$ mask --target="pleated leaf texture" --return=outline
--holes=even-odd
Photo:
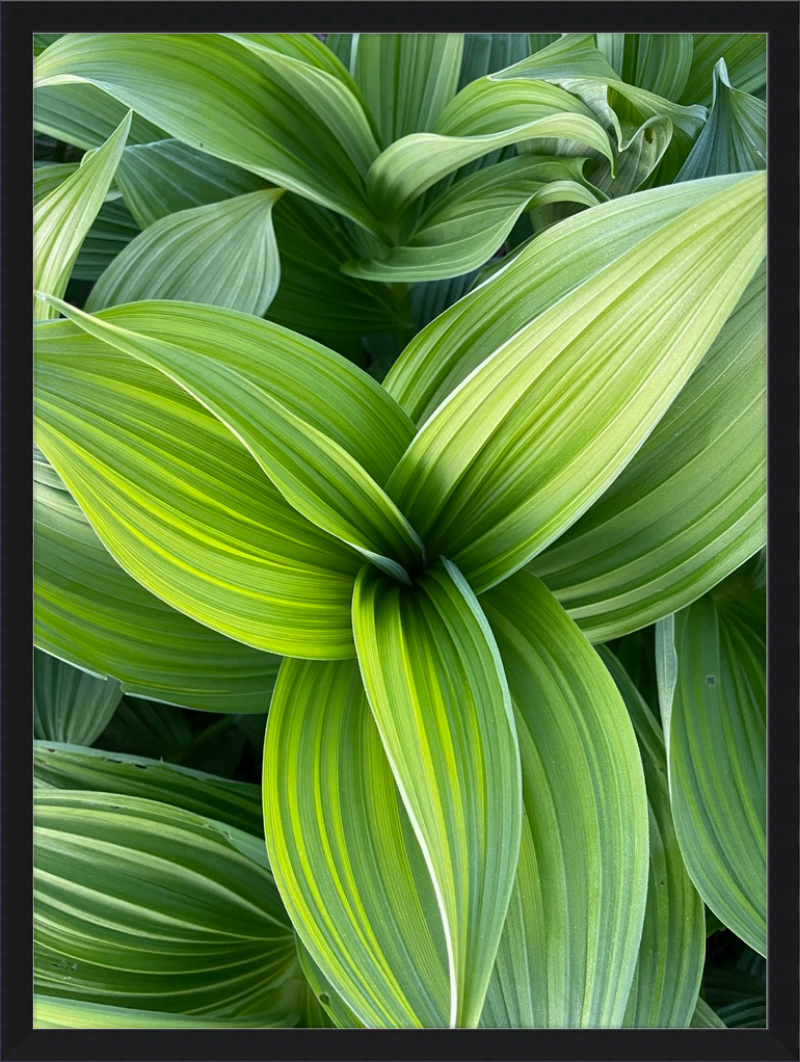
[[[765,544],[766,175],[760,165],[762,112],[712,42],[650,36],[421,35],[161,34],[66,35],[46,43],[35,61],[41,130],[75,138],[70,92],[105,101],[80,127],[95,155],[41,184],[51,223],[36,274],[35,385],[37,730],[36,1021],[39,1027],[663,1028],[720,1027],[701,994],[708,910],[755,951],[765,952],[764,596],[752,558]],[[259,787],[136,752],[104,753],[101,734],[124,693],[190,709],[246,716],[263,747]],[[65,279],[108,194],[119,192],[139,233],[114,255],[85,299]],[[625,655],[604,645],[656,622],[659,709]],[[523,237],[493,269],[463,284],[521,224]],[[712,83],[711,111],[685,94],[705,72]],[[382,384],[376,366],[391,329],[394,361]],[[742,51],[753,84],[759,56]]]

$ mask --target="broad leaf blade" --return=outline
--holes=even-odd
[[[399,797],[355,662],[332,663],[285,661],[280,674],[267,725],[263,781],[265,830],[271,866],[283,899],[299,937],[337,993],[365,1026],[374,1028],[447,1027],[450,1009],[446,946],[437,904],[426,865]]]
[[[109,138],[124,119],[129,108],[96,86],[85,83],[65,83],[37,89],[33,97],[34,128],[59,140],[86,150],[99,147]],[[146,144],[166,138],[168,134],[135,112],[131,117],[128,144]]]
[[[34,649],[34,734],[36,738],[86,745],[90,745],[100,735],[116,709],[123,695],[120,685],[113,679],[90,675],[40,650]]]
[[[618,660],[603,646],[598,652],[623,697],[636,733],[645,773],[650,825],[650,871],[641,946],[624,1025],[633,1028],[685,1028],[689,1026],[696,1006],[705,957],[705,908],[686,871],[672,821],[667,774],[667,763],[663,735],[652,713]]]
[[[637,960],[645,903],[648,872],[647,802],[641,762],[630,720],[612,680],[588,643],[543,585],[523,571],[481,598],[500,649],[514,707],[521,754],[525,816],[519,866],[496,966],[482,1019],[487,1027],[587,1028],[620,1026]]]
[[[272,223],[273,206],[283,193],[283,189],[264,189],[213,204],[178,212],[156,222],[127,246],[97,282],[85,304],[88,313],[111,306],[153,298],[183,300],[224,307],[257,316],[265,314],[280,284],[280,261]]]
[[[766,523],[766,271],[761,266],[706,355],[651,436],[607,492],[562,536],[531,563],[531,570],[544,580],[591,640],[599,642],[634,630],[688,604],[740,566],[765,541]]]
[[[425,558],[420,539],[382,487],[412,429],[404,414],[372,379],[330,350],[274,325],[245,315],[193,304],[135,303],[93,317],[60,302],[63,312],[87,333],[163,372],[182,386],[215,415],[241,440],[291,505],[313,523],[363,554],[384,570],[407,580],[404,570]]]
[[[713,90],[713,72],[720,58],[724,58],[732,82],[738,90],[752,94],[763,91],[766,85],[767,70],[766,57],[766,34],[694,34],[692,66],[681,102],[711,105]]]
[[[81,165],[79,169],[34,206],[34,289],[60,297],[64,294],[74,264],[82,243],[101,207],[113,179],[129,131],[131,116],[130,112],[106,143]],[[34,300],[34,318],[45,319],[56,317],[59,313],[52,307]]]
[[[427,570],[409,590],[364,568],[356,583],[353,607],[354,633],[360,666],[370,703],[397,784],[432,876],[447,938],[451,988],[451,1027],[474,1027],[478,1023],[505,916],[519,849],[521,805],[518,747],[508,690],[496,644],[475,597],[456,568],[444,560]]]
[[[294,1027],[303,996],[303,985],[299,982],[293,981],[269,994],[269,1012],[228,1019],[203,1018],[187,1014],[171,1014],[166,1012],[108,1005],[49,995],[45,993],[34,993],[33,1026],[37,1029],[175,1029],[253,1029]]]
[[[438,409],[414,439],[392,477],[388,489],[433,553],[447,553],[479,593],[508,576],[561,534],[616,478],[667,410],[714,339],[765,254],[765,178],[759,174],[741,181],[668,223],[544,312],[491,356]]]
[[[58,471],[113,557],[141,584],[178,610],[230,637],[268,651],[331,659],[353,654],[350,614],[351,587],[361,563],[354,553],[298,515],[271,484],[253,458],[221,422],[163,374],[93,338],[69,322],[49,322],[36,327],[36,427],[38,443]]]
[[[34,643],[42,649],[85,670],[112,675],[121,682],[123,692],[209,711],[263,712],[267,706],[280,660],[223,636],[170,607],[129,576],[104,547],[83,512],[37,447],[34,456]]]
[[[679,101],[685,89],[692,65],[693,51],[693,35],[685,33],[659,34],[603,34],[597,33],[597,45],[622,80],[670,100]]]
[[[268,1012],[276,991],[293,974],[297,964],[293,934],[270,873],[239,849],[249,843],[247,834],[159,802],[115,794],[39,790],[35,796],[34,942],[36,987],[46,993],[92,1003],[222,1019]]]
[[[676,830],[688,870],[702,898],[721,921],[763,956],[766,952],[766,691],[765,594],[742,585],[737,574],[675,616],[674,647],[677,658],[677,677],[672,703],[663,703],[668,750],[670,791]],[[661,656],[670,649],[669,640],[658,645]]]

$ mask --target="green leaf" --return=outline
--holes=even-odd
[[[474,595],[457,569],[445,559],[426,570],[408,590],[365,567],[359,575],[354,591],[353,622],[358,659],[369,701],[393,774],[431,874],[446,935],[451,988],[450,1027],[475,1027],[478,1023],[508,905],[518,855],[521,820],[521,784],[517,738],[507,684],[494,637]]]
[[[194,1015],[180,1014],[175,1015],[163,1012],[113,1006],[35,993],[33,1008],[35,1029],[73,1029],[78,1028],[101,1029],[228,1029],[293,1027],[303,995],[303,987],[299,981],[287,981],[283,986],[267,995],[271,1009],[266,1013],[228,1019],[199,1018]]]
[[[475,371],[431,416],[409,446],[386,488],[424,540],[431,554],[448,554],[478,593],[507,577],[565,531],[612,483],[669,407],[716,336],[765,254],[765,178],[763,174],[741,180],[665,224],[519,330]],[[642,211],[648,210],[644,194],[637,197]]]
[[[355,662],[330,663],[288,660],[283,663],[267,723],[263,780],[265,830],[271,866],[282,898],[300,939],[335,991],[364,1025],[371,1028],[448,1027],[450,1010],[447,951],[437,901],[421,851],[395,785]]]
[[[272,208],[283,193],[283,189],[264,189],[216,203],[179,212],[157,221],[125,248],[98,281],[86,302],[88,312],[127,302],[142,301],[151,298],[184,300],[220,306],[263,317],[277,290],[280,280],[280,261],[272,223]]]
[[[754,94],[764,89],[767,77],[766,60],[766,34],[694,34],[692,63],[689,76],[681,102],[711,105],[713,90],[713,71],[720,58],[724,58],[731,79],[736,88],[743,92]]]
[[[605,155],[613,166],[613,154],[608,138],[589,109],[573,96],[555,86],[533,81],[499,82],[487,77],[474,82],[461,91],[444,110],[434,132],[414,134],[397,141],[384,151],[372,165],[367,178],[367,191],[374,208],[389,226],[399,232],[402,216],[419,196],[443,177],[467,163],[500,148],[536,138],[565,138]]]
[[[100,735],[116,709],[123,695],[120,685],[113,679],[91,675],[35,648],[34,653],[34,733],[36,738],[90,745]]]
[[[660,692],[668,751],[670,788],[675,826],[688,871],[705,902],[727,927],[763,956],[766,952],[766,663],[765,594],[743,585],[736,573],[674,618],[674,643],[666,630],[656,647],[662,658],[674,650],[677,664],[673,697],[669,698],[669,685]]]
[[[621,1025],[637,960],[648,879],[647,800],[640,756],[631,723],[619,694],[598,657],[546,588],[530,574],[521,572],[480,599],[499,645],[514,707],[522,764],[524,815],[519,867],[482,1022],[487,1027],[523,1026],[540,1028],[615,1027]]]
[[[471,82],[490,73],[508,66],[526,57],[530,52],[529,35],[521,33],[465,33],[464,38],[463,49],[458,84],[459,91]]]
[[[167,376],[89,336],[69,321],[36,326],[36,440],[65,482],[113,558],[145,588],[195,620],[248,645],[269,651],[330,659],[354,655],[349,609],[354,578],[361,565],[357,555],[295,513],[252,457],[222,423]],[[179,313],[156,318],[168,332],[168,322],[180,330],[188,306],[184,303]],[[112,321],[126,310],[112,309],[103,314]],[[227,327],[227,343],[236,334]]]
[[[412,282],[457,276],[480,266],[502,245],[522,212],[547,203],[567,201],[591,207],[605,197],[593,189],[583,176],[584,159],[513,158],[481,170],[455,183],[451,189],[435,199],[422,215],[402,245],[387,250],[383,257],[345,264],[342,269],[347,275],[387,282]]]
[[[96,281],[140,232],[138,225],[122,200],[103,203],[83,242],[72,270],[71,278],[75,280]]]
[[[317,67],[265,47],[254,54],[252,41],[246,45],[218,34],[118,34],[66,35],[35,60],[35,84],[41,86],[84,81],[94,84],[188,144],[233,163],[341,212],[370,229],[375,223],[364,201],[363,180],[378,150],[361,106],[341,80]]]
[[[74,264],[82,243],[101,207],[114,176],[130,125],[130,112],[106,143],[90,157],[85,159],[79,169],[34,206],[34,287],[40,291],[60,296],[64,294]],[[34,318],[47,319],[57,316],[57,311],[41,302],[34,299]]]
[[[597,33],[597,46],[603,53],[621,80],[673,101],[680,101],[688,80],[693,58],[693,35],[686,33],[654,34],[605,34]]]
[[[650,437],[611,487],[571,528],[531,563],[531,570],[543,579],[593,642],[618,636],[684,607],[736,569],[765,541],[766,523],[766,271],[760,267],[706,355]]]
[[[298,977],[293,933],[269,871],[239,849],[248,845],[248,834],[156,801],[115,794],[38,790],[35,795],[34,918],[34,974],[36,987],[45,993],[85,1002],[212,1018],[248,1017],[268,1013],[285,982]]]
[[[38,203],[71,176],[78,171],[80,164],[76,162],[68,162],[66,163],[54,163],[35,166],[34,172],[33,191],[34,206]]]
[[[714,68],[712,105],[709,119],[675,181],[693,180],[718,174],[760,170],[766,168],[767,133],[766,124],[766,103],[732,87],[724,59],[720,59]]]
[[[704,905],[687,874],[675,832],[670,806],[665,745],[661,729],[630,678],[612,653],[600,646],[598,652],[620,691],[634,726],[645,772],[650,826],[650,870],[647,899],[639,957],[624,1024],[632,1028],[685,1028],[689,1026],[697,1000],[705,957],[706,926]]]
[[[179,707],[156,703],[137,698],[125,698],[106,728],[96,741],[97,747],[109,751],[170,760],[181,758],[184,752],[192,745],[193,735],[186,712]]]
[[[330,1025],[340,1028],[364,1028],[363,1024],[354,1013],[337,994],[328,980],[322,973],[298,936],[296,942],[301,966],[311,989],[315,995],[326,1020]]]
[[[728,1028],[767,1028],[767,994],[765,980],[738,969],[722,969],[710,967],[704,977],[704,992],[707,1000]]]
[[[262,712],[266,709],[280,660],[222,636],[170,607],[129,576],[107,551],[84,514],[40,450],[34,450],[34,641],[38,647],[85,670],[118,678],[124,692],[194,708],[216,711]]]
[[[99,147],[110,137],[125,118],[129,108],[92,84],[63,83],[50,87],[39,88],[34,94],[34,129],[52,136],[56,139],[86,150]],[[145,144],[165,138],[168,134],[135,112],[132,116],[127,144]]]
[[[694,1014],[690,1023],[690,1028],[726,1028],[725,1023],[718,1017],[714,1011],[702,998],[698,998]]]
[[[230,780],[160,760],[48,741],[34,742],[34,787],[41,788],[112,793],[155,800],[233,826],[264,841],[260,787]]]
[[[376,122],[379,144],[383,149],[406,135],[433,130],[443,109],[455,95],[461,66],[464,34],[429,33],[400,34],[392,33],[360,33],[355,57],[354,76],[363,93],[363,97]]]
[[[215,415],[241,440],[291,505],[314,524],[353,547],[384,570],[408,581],[405,569],[424,559],[424,548],[414,530],[381,487],[413,432],[410,422],[376,382],[330,350],[275,325],[245,315],[188,303],[134,303],[94,317],[59,302],[59,308],[87,333],[163,372],[182,386]]]

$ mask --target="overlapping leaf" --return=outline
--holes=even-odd
[[[86,745],[90,745],[101,733],[116,709],[123,695],[120,685],[113,679],[88,674],[40,650],[34,649],[34,733],[36,738]]]
[[[428,420],[412,442],[387,487],[431,551],[450,555],[477,591],[487,589],[531,559],[562,532],[610,485],[669,407],[716,336],[765,254],[765,179],[760,174],[723,187],[716,195],[662,226],[523,327],[472,374]]]
[[[648,877],[647,799],[640,757],[631,723],[614,683],[588,643],[541,582],[522,571],[480,599],[498,642],[514,706],[521,756],[525,813],[518,871],[481,1024],[491,1027],[546,1027],[563,1028],[620,1026],[637,962]]]
[[[99,87],[179,139],[339,211],[368,228],[375,224],[364,200],[363,179],[378,150],[360,103],[340,79],[309,63],[265,47],[256,56],[249,46],[221,35],[117,34],[67,35],[36,58],[35,84],[42,87],[84,81]]]
[[[474,1027],[478,1023],[505,916],[518,855],[521,820],[521,786],[518,745],[506,681],[496,644],[480,606],[460,573],[446,560],[428,568],[410,589],[363,568],[356,583],[353,606],[354,633],[361,673],[385,751],[432,877],[446,935],[451,989],[450,1019],[452,1027]]]
[[[86,332],[175,379],[228,426],[252,454],[294,508],[313,523],[353,547],[389,573],[408,580],[405,568],[415,568],[425,555],[421,540],[382,486],[413,430],[407,418],[376,382],[330,350],[285,329],[245,315],[190,303],[134,303],[93,317],[59,302],[59,308]]]
[[[129,113],[104,145],[82,163],[81,167],[34,206],[34,287],[44,293],[60,296],[64,294],[74,264],[82,243],[102,205],[111,183],[128,134],[131,117]],[[57,311],[37,299],[34,303],[34,319],[47,319],[57,316]]]
[[[111,556],[54,470],[36,447],[34,458],[34,642],[41,648],[88,671],[112,675],[122,683],[122,691],[190,707],[215,711],[264,712],[277,673],[278,659],[223,636],[170,607],[132,578]]]
[[[592,640],[609,639],[649,623],[691,602],[742,564],[765,539],[766,527],[766,274],[761,266],[707,354],[631,464],[579,521],[531,563],[531,569],[544,580]]]
[[[269,872],[240,849],[247,849],[247,834],[159,802],[115,794],[39,790],[35,795],[34,968],[37,988],[47,994],[91,1003],[215,1018],[261,1015],[269,1011],[284,982],[296,978],[297,962],[293,934]]]
[[[330,659],[354,654],[349,616],[352,585],[360,564],[358,556],[297,514],[271,483],[249,453],[219,420],[164,374],[88,335],[68,321],[39,324],[36,331],[36,440],[64,480],[112,556],[147,589],[192,618],[232,638],[267,651]],[[170,320],[180,328],[180,315]]]
[[[674,617],[674,638],[669,624],[662,625],[657,646],[662,674],[659,697],[667,740],[670,789],[675,827],[688,870],[703,900],[724,923],[763,956],[766,951],[766,692],[765,595],[744,585],[737,572],[717,588]]]
[[[597,33],[597,45],[621,79],[667,99],[676,101],[680,100],[688,80],[693,60],[693,35],[685,33],[655,34]]]
[[[106,141],[125,118],[128,107],[96,86],[85,83],[63,83],[38,89],[34,95],[34,128],[59,140],[86,150],[99,147]],[[145,144],[165,138],[168,134],[135,112],[131,117],[128,144]]]
[[[713,90],[713,72],[720,58],[724,58],[732,82],[738,90],[752,94],[761,93],[766,85],[766,34],[760,33],[734,34],[693,34],[693,54],[690,72],[681,102],[711,105]]]
[[[184,300],[225,307],[263,317],[280,284],[280,261],[272,223],[272,208],[283,193],[283,189],[263,189],[212,204],[174,213],[154,223],[124,249],[99,279],[86,302],[86,310],[91,312],[111,306],[154,298]]]
[[[662,732],[636,687],[613,654],[601,646],[600,656],[620,691],[633,723],[644,767],[649,813],[650,865],[647,899],[639,957],[624,1022],[626,1027],[653,1028],[688,1028],[695,1010],[705,956],[705,908],[686,871],[674,828],[670,806],[665,745]]]

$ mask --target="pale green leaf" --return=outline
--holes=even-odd
[[[246,447],[293,507],[310,521],[363,554],[384,570],[409,581],[404,568],[415,567],[426,556],[420,539],[382,487],[412,432],[411,422],[372,379],[332,351],[270,323],[244,315],[191,303],[135,303],[93,316],[59,302],[60,310],[89,334],[159,370],[177,382],[217,416]]]
[[[676,830],[689,874],[708,907],[731,929],[762,956],[766,953],[766,637],[765,594],[747,587],[736,572],[714,590],[674,616],[674,647],[677,663],[676,684],[670,706],[668,692],[662,707],[667,738],[670,790]],[[670,652],[670,638],[662,636],[657,646],[660,656]]]
[[[82,243],[101,207],[114,176],[129,131],[131,114],[129,113],[106,143],[81,165],[79,169],[34,206],[34,289],[61,297],[64,293],[74,264]],[[59,316],[56,310],[40,301],[34,300],[34,318],[45,319]]]
[[[469,586],[455,567],[444,559],[428,569],[407,589],[366,567],[357,578],[353,606],[354,636],[364,683],[386,754],[433,880],[446,935],[451,989],[450,1023],[453,1028],[477,1026],[506,913],[518,857],[521,822],[521,784],[517,736],[503,667],[491,630]]]
[[[74,264],[70,278],[77,280],[96,281],[133,239],[139,235],[140,229],[124,202],[120,199],[104,202],[84,240]]]
[[[531,563],[531,570],[543,579],[593,642],[619,636],[682,608],[740,566],[765,541],[766,525],[766,272],[761,266],[706,355],[650,437],[605,494],[570,529]]]
[[[283,189],[264,189],[216,203],[175,213],[154,223],[123,250],[97,282],[85,304],[88,313],[119,304],[153,298],[183,300],[224,307],[263,317],[280,284],[280,261],[272,223],[272,208],[283,193]]]
[[[765,176],[760,174],[736,182],[662,226],[523,327],[475,371],[431,416],[409,446],[387,487],[425,542],[429,552],[447,554],[479,593],[508,576],[566,530],[613,482],[670,406],[725,322],[765,254]],[[642,194],[636,198],[646,213],[647,202]]]
[[[280,660],[225,637],[165,604],[127,574],[102,544],[84,514],[40,450],[34,452],[34,643],[42,649],[83,669],[118,678],[124,692],[199,709],[238,712],[265,712]]]
[[[394,33],[360,33],[355,59],[354,76],[377,126],[379,143],[384,149],[403,136],[433,130],[444,107],[455,95],[461,66],[464,38],[463,34],[429,33],[400,34]]]
[[[35,793],[34,882],[34,979],[40,992],[85,1002],[217,1018],[261,1015],[270,1010],[276,990],[298,975],[293,932],[269,871],[240,850],[239,843],[247,850],[248,834],[156,801],[115,794],[39,790]]]
[[[293,1027],[301,1004],[304,986],[298,981],[287,981],[283,986],[264,995],[271,1007],[267,1013],[227,1019],[203,1018],[186,1014],[172,1014],[160,1011],[114,1006],[48,995],[44,993],[35,993],[33,1007],[33,1028],[38,1029],[175,1029],[195,1029],[202,1030],[221,1029],[276,1028]]]
[[[69,321],[43,323],[35,329],[35,424],[37,441],[91,521],[92,526],[116,561],[149,591],[197,621],[245,644],[272,652],[330,659],[354,655],[349,610],[354,578],[362,563],[358,556],[295,512],[228,428],[165,375],[89,336]],[[168,319],[178,331],[184,318],[176,313]],[[104,311],[112,320],[121,310]]]
[[[624,1025],[633,1028],[685,1028],[689,1026],[697,1001],[705,956],[705,908],[686,871],[675,832],[670,806],[666,754],[662,731],[633,682],[612,653],[601,646],[598,651],[622,695],[635,730],[644,768],[649,813],[650,871],[641,946]]]
[[[766,169],[767,132],[766,123],[766,103],[732,87],[724,59],[720,59],[714,68],[712,105],[709,119],[675,181],[693,180],[718,174]]]
[[[364,200],[363,179],[378,150],[360,103],[338,78],[301,60],[261,47],[257,55],[246,45],[218,34],[123,34],[66,35],[35,60],[35,85],[42,86],[89,81],[186,143],[235,164],[341,212],[368,228],[375,224]]]
[[[641,762],[632,725],[615,685],[587,641],[542,584],[523,571],[480,599],[498,642],[514,706],[522,764],[524,815],[520,858],[508,915],[481,1023],[488,1027],[584,1028],[617,1027],[622,1023],[639,949],[648,878],[647,800]]]
[[[79,162],[68,162],[66,163],[58,163],[35,165],[33,183],[33,200],[35,205],[53,191],[69,177],[73,175],[81,167]]]
[[[79,790],[119,794],[156,800],[237,828],[260,839],[263,847],[263,823],[260,788],[255,785],[230,780],[161,760],[49,741],[36,741],[33,755],[34,787],[64,790]]]
[[[33,96],[33,124],[35,129],[56,139],[86,150],[99,147],[106,141],[125,118],[129,107],[92,84],[67,83],[38,89]],[[168,134],[135,112],[132,117],[127,144],[145,144],[165,138]]]
[[[270,861],[278,888],[300,939],[333,988],[362,1024],[370,1028],[448,1027],[450,1010],[446,944],[438,906],[426,865],[394,782],[355,662],[324,663],[287,660],[282,666],[267,725],[263,780],[265,829]]]
[[[530,52],[529,34],[521,33],[465,33],[458,85],[459,91],[471,82],[496,70],[504,68],[526,57]]]
[[[613,164],[612,150],[607,136],[590,109],[573,96],[556,86],[530,81],[499,82],[490,76],[471,83],[454,98],[441,115],[434,132],[414,134],[397,141],[384,151],[371,167],[367,179],[367,188],[371,203],[391,231],[400,233],[402,216],[419,196],[443,177],[467,163],[500,148],[538,138],[564,138],[575,142],[584,153],[587,146],[605,156]]]
[[[100,735],[116,709],[123,695],[120,685],[114,679],[88,674],[38,649],[34,649],[34,734],[36,738],[90,745]]]
[[[766,49],[767,37],[762,33],[745,34],[694,34],[692,66],[681,102],[711,105],[713,90],[713,71],[720,58],[724,59],[733,85],[740,91],[754,94],[764,89],[767,77]]]
[[[685,89],[692,63],[693,53],[693,35],[686,33],[652,34],[618,33],[597,33],[597,46],[622,80],[670,100],[679,101]]]

